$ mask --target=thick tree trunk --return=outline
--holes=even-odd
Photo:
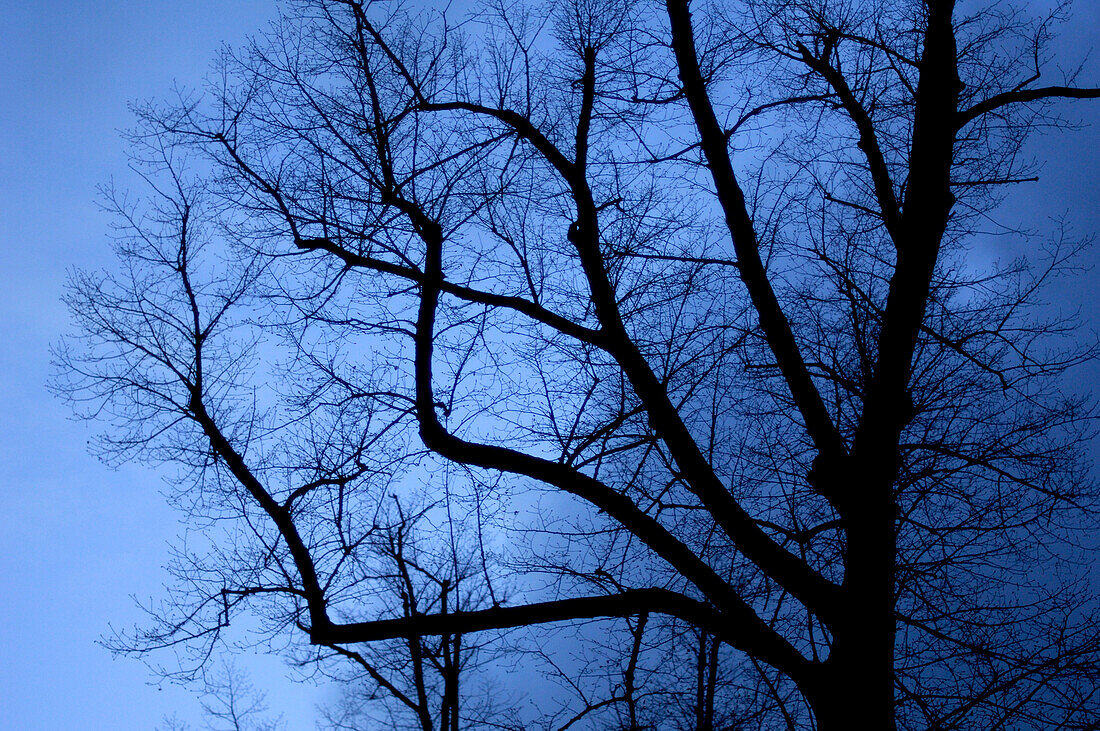
[[[893,693],[893,655],[894,631],[893,624],[879,621],[875,625],[859,626],[855,623],[835,638],[830,658],[823,666],[819,677],[812,688],[804,689],[814,714],[818,731],[891,731],[895,729]]]
[[[808,695],[819,731],[830,731],[856,729],[863,731],[891,731],[895,730],[893,694],[893,664],[894,624],[891,612],[886,622],[880,612],[856,612],[843,629],[838,628],[829,660],[823,666],[819,681]]]
[[[820,731],[849,729],[893,731],[896,727],[894,719],[894,655],[895,633],[894,563],[896,548],[892,478],[896,465],[880,456],[866,473],[871,478],[861,482],[864,487],[847,518],[846,574],[843,586],[844,604],[840,621],[835,627],[829,658],[823,665],[817,682],[807,692]]]
[[[859,648],[851,648],[855,652],[845,662],[829,668],[829,675],[811,699],[811,703],[818,731],[892,731],[896,728],[894,719],[892,671],[883,672],[873,647],[866,654]]]

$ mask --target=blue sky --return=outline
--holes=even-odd
[[[277,7],[269,0],[108,2],[84,0],[60,4],[23,0],[0,0],[0,229],[0,384],[0,588],[0,729],[151,729],[169,712],[194,721],[197,705],[189,693],[170,686],[158,689],[140,661],[113,658],[94,642],[113,624],[122,628],[141,620],[131,596],[157,596],[163,583],[168,541],[180,532],[176,517],[161,498],[162,482],[154,472],[137,466],[112,472],[87,454],[88,425],[70,422],[68,408],[45,392],[49,345],[68,329],[68,318],[59,300],[67,268],[111,264],[105,235],[108,218],[96,208],[96,185],[114,176],[126,181],[126,148],[117,131],[132,124],[126,103],[165,94],[174,81],[191,86],[201,80],[220,42],[238,43],[273,17]],[[284,712],[291,728],[312,728],[313,703],[322,699],[322,692],[281,680],[286,672],[278,659],[249,663],[255,683],[269,688],[272,709]]]
[[[163,581],[168,541],[180,532],[177,517],[164,503],[157,474],[138,465],[111,471],[86,454],[89,426],[70,421],[68,408],[45,392],[49,345],[69,328],[60,299],[66,268],[110,265],[105,235],[108,219],[96,206],[95,186],[115,175],[125,178],[125,145],[116,132],[132,122],[126,103],[165,94],[173,82],[197,85],[220,42],[238,43],[276,14],[272,0],[107,1],[75,0],[62,4],[23,0],[0,0],[0,344],[0,603],[0,729],[150,729],[168,712],[193,720],[197,706],[189,694],[175,687],[148,685],[152,677],[140,662],[113,658],[94,642],[112,624],[125,627],[141,619],[130,596],[157,596]],[[1047,162],[1041,183],[1013,194],[1010,215],[1025,220],[1036,209],[1045,215],[1067,212],[1078,233],[1100,230],[1100,102],[1078,104],[1069,115],[1094,125],[1082,133],[1039,137],[1030,151]],[[324,691],[285,681],[286,670],[274,659],[248,662],[255,683],[268,689],[273,710],[284,713],[290,728],[311,728],[312,704],[324,699]],[[1100,44],[1100,3],[1082,1],[1063,45],[1077,51]],[[1094,330],[1100,328],[1100,271],[1095,271],[1061,294],[1065,306],[1081,305]],[[1093,81],[1100,84],[1100,64],[1093,62]]]

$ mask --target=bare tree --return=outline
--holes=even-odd
[[[492,630],[599,619],[624,631],[606,672],[576,677],[581,706],[559,720],[673,728],[682,724],[662,699],[693,697],[694,727],[787,728],[1089,728],[1099,713],[1100,638],[1093,593],[1074,562],[1094,535],[1095,493],[1083,451],[1094,421],[1090,400],[1064,391],[1063,373],[1096,355],[1043,300],[1042,289],[1073,271],[1081,245],[1065,232],[1016,232],[1037,255],[986,270],[967,260],[1008,186],[1035,177],[1020,149],[1035,127],[1065,127],[1056,100],[1100,97],[1049,59],[1050,36],[1069,4],[1038,18],[999,0],[733,0],[709,3],[578,0],[542,8],[495,0],[468,16],[358,0],[304,2],[247,51],[226,56],[208,94],[144,108],[136,143],[165,202],[147,219],[122,204],[130,230],[121,248],[127,276],[76,275],[70,296],[84,339],[59,351],[62,390],[116,420],[105,447],[184,464],[180,494],[198,514],[235,515],[246,540],[218,544],[216,559],[181,570],[181,610],[135,648],[214,638],[241,602],[255,604],[274,632],[298,632],[322,651],[352,657],[371,642],[406,642],[415,697],[393,693],[429,729],[424,657],[440,671],[439,726],[461,723],[453,676],[467,639]],[[480,605],[448,603],[457,576],[414,567],[401,546],[391,547],[388,573],[366,548],[380,533],[379,506],[397,488],[428,493],[472,548]],[[405,582],[401,607],[378,601],[380,585]],[[494,588],[506,571],[519,580],[507,598]],[[654,664],[658,657],[680,657],[692,637],[691,663]]]
[[[206,721],[203,728],[213,731],[279,731],[285,727],[280,718],[267,717],[268,707],[265,693],[256,689],[244,673],[229,660],[224,660],[220,667],[212,668],[206,678],[201,705]],[[190,726],[175,716],[165,718],[159,729],[163,731],[188,731]]]

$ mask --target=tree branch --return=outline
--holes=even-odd
[[[316,628],[311,631],[311,641],[315,644],[329,645],[377,641],[387,639],[460,634],[497,629],[503,629],[562,621],[608,617],[626,617],[650,613],[674,616],[706,630],[731,645],[797,678],[803,677],[813,666],[786,642],[781,646],[762,641],[757,629],[713,608],[705,603],[667,589],[648,588],[627,590],[613,595],[574,598],[508,607],[497,606],[483,610],[421,615]]]
[[[687,0],[667,0],[666,5],[671,25],[671,40],[684,90],[701,139],[701,143],[737,254],[740,274],[759,317],[764,335],[780,366],[780,370],[798,408],[810,436],[818,450],[834,459],[847,454],[844,441],[831,418],[805,364],[791,328],[772,287],[760,256],[759,246],[745,199],[730,162],[726,136],[717,119],[699,66]]]
[[[1014,90],[995,95],[974,105],[968,109],[960,112],[956,116],[956,128],[960,129],[973,120],[983,115],[1010,104],[1023,103],[1053,98],[1080,99],[1093,99],[1100,98],[1100,88],[1082,88],[1058,86],[1048,86],[1039,88]]]

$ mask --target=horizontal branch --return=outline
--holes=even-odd
[[[1091,99],[1100,98],[1100,88],[1082,88],[1058,86],[1049,86],[1032,89],[1015,90],[998,94],[974,105],[966,110],[959,112],[957,119],[957,127],[961,128],[978,117],[1002,107],[1015,103],[1023,103],[1045,99],[1063,98],[1070,99]]]
[[[703,602],[667,589],[648,588],[627,590],[618,594],[574,598],[506,607],[496,606],[484,610],[422,615],[311,628],[311,642],[324,645],[369,642],[389,639],[464,634],[481,631],[512,628],[563,621],[633,616],[646,613],[673,616],[711,632],[728,644],[787,672],[793,669],[792,675],[808,671],[811,664],[789,645],[785,647],[785,657],[776,656],[779,647],[769,642],[766,648],[761,646],[756,628],[745,626],[734,619]]]

